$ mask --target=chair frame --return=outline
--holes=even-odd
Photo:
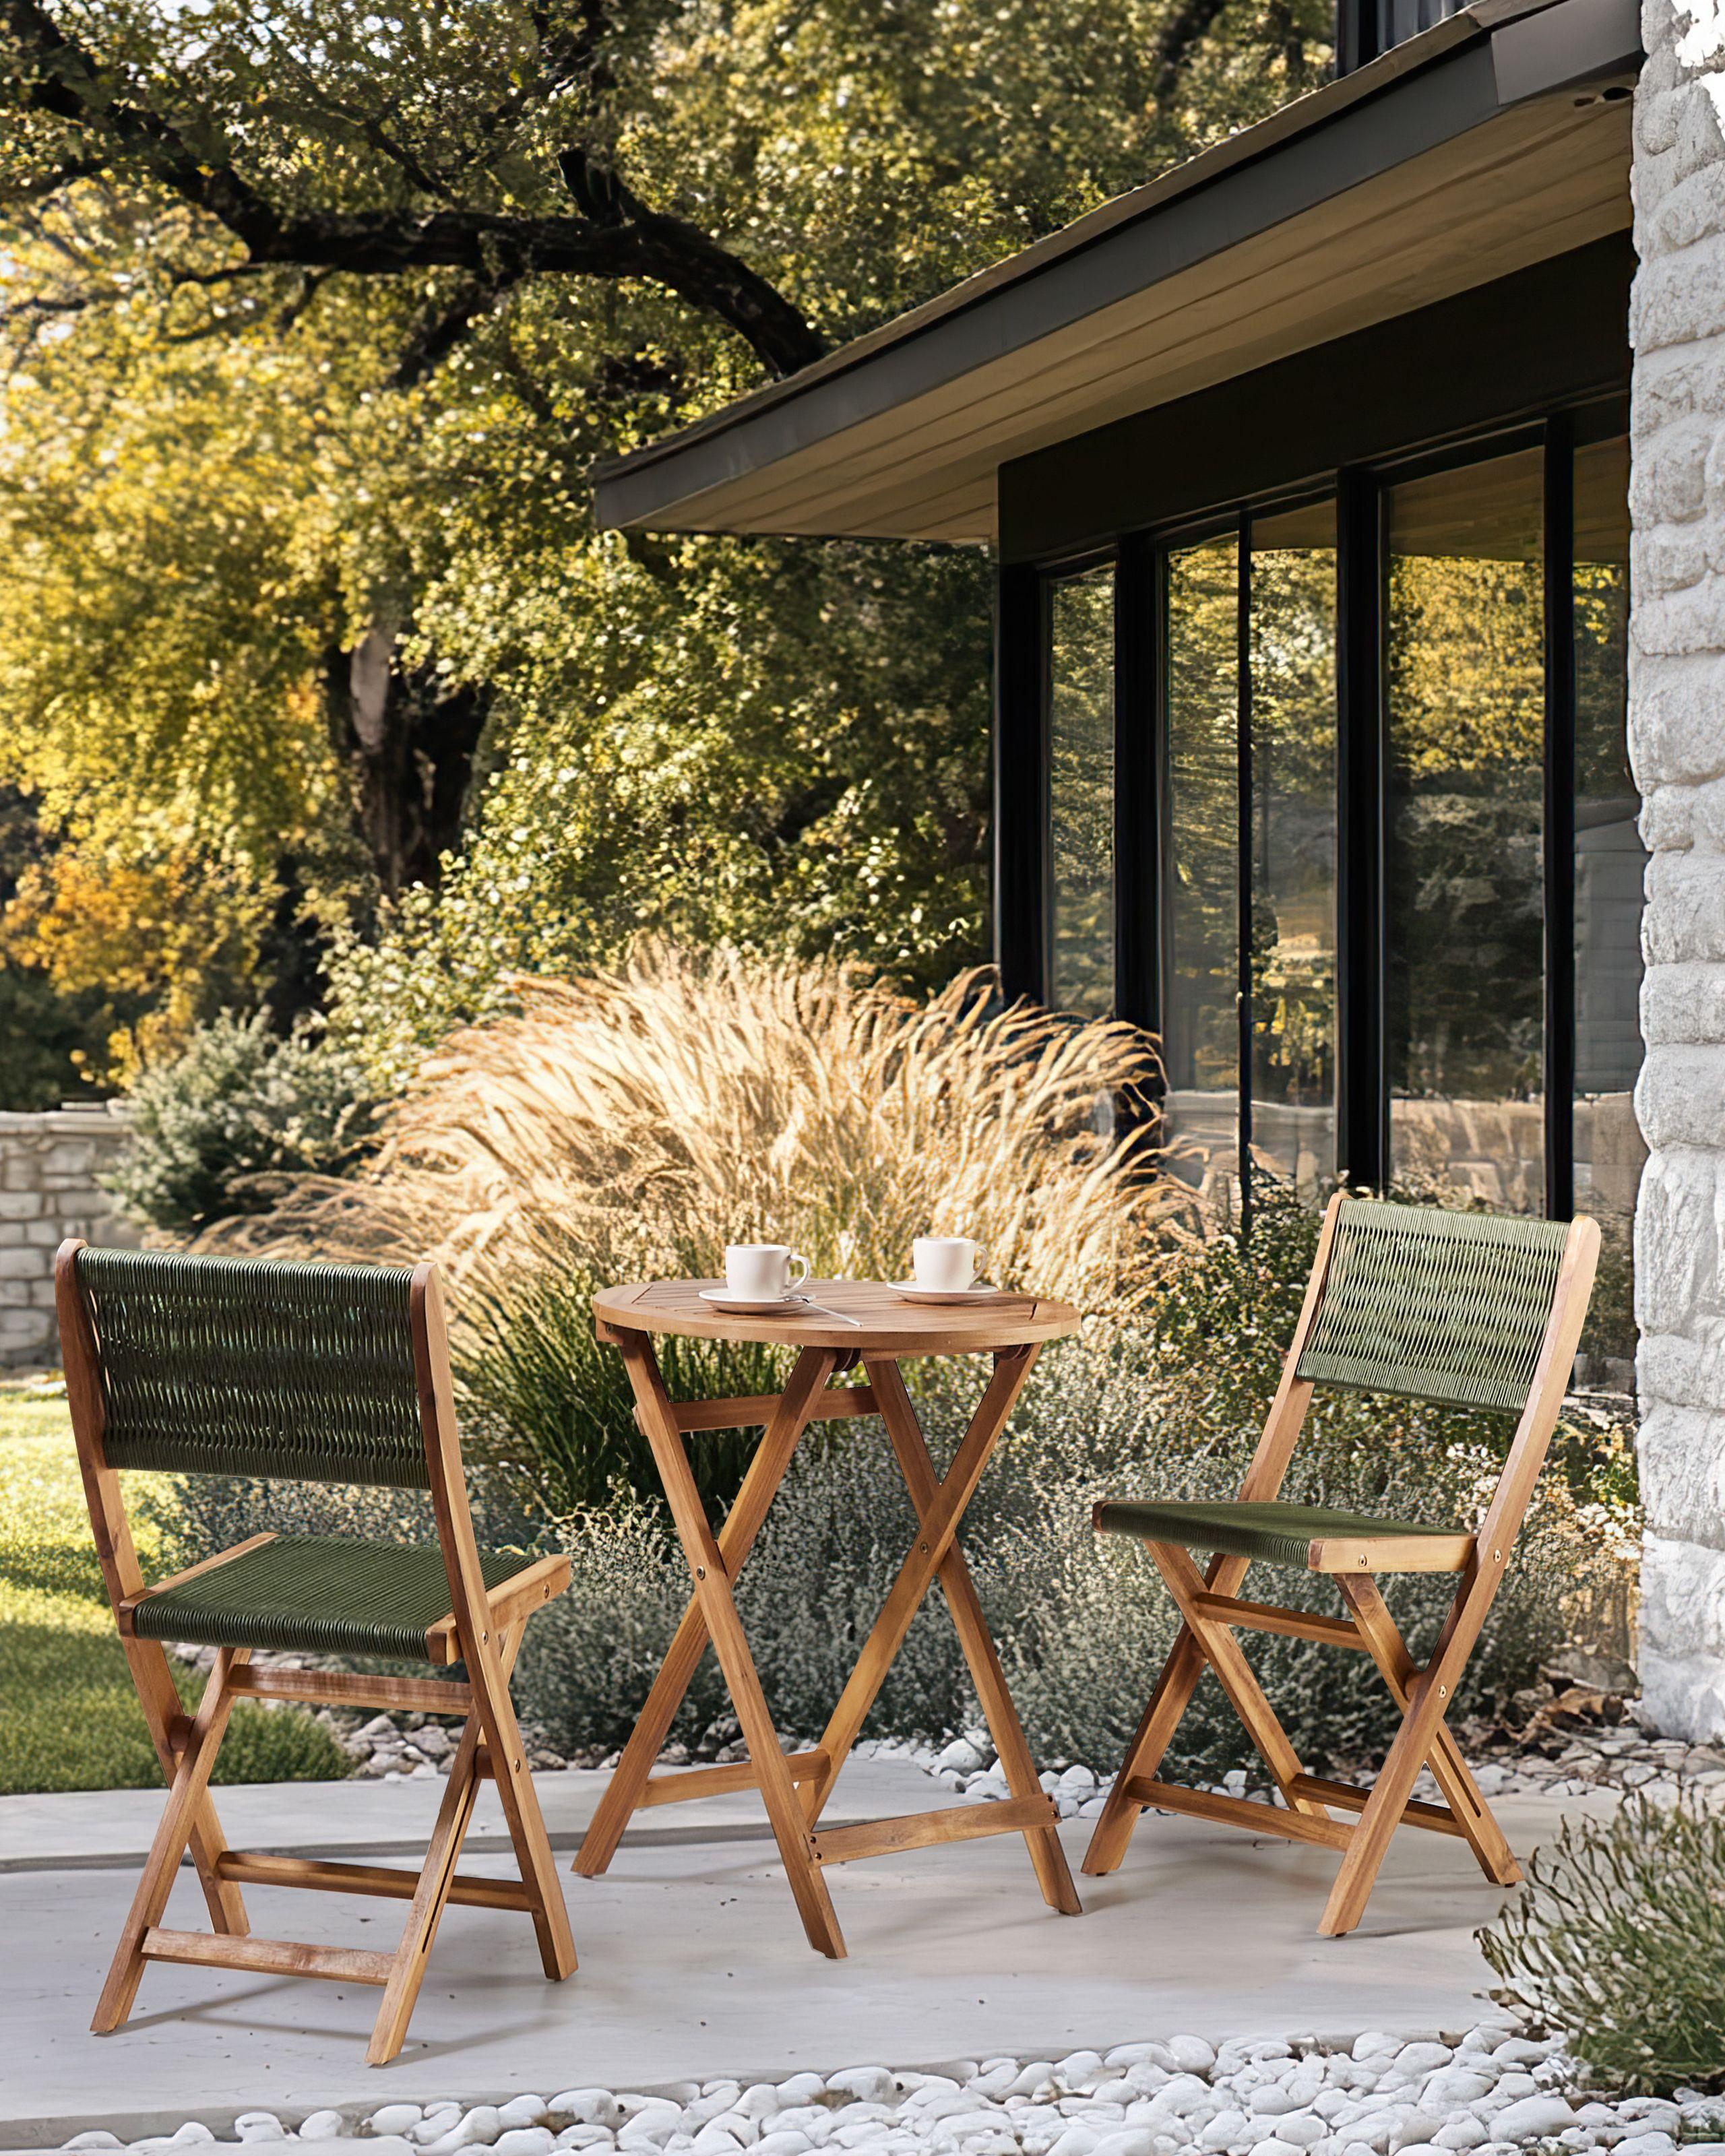
[[[1342,1936],[1358,1925],[1395,1828],[1404,1824],[1464,1838],[1488,1880],[1507,1887],[1522,1876],[1506,1838],[1474,1780],[1444,1719],[1506,1568],[1558,1417],[1585,1316],[1600,1245],[1598,1224],[1584,1216],[1571,1222],[1531,1385],[1493,1495],[1476,1533],[1450,1536],[1368,1536],[1312,1542],[1307,1567],[1335,1579],[1348,1614],[1337,1618],[1245,1600],[1238,1594],[1251,1559],[1218,1553],[1202,1573],[1184,1546],[1145,1540],[1183,1620],[1093,1835],[1081,1870],[1096,1877],[1122,1864],[1141,1810],[1150,1806],[1341,1851],[1343,1860],[1318,1928],[1320,1936]],[[1383,1768],[1369,1790],[1307,1774],[1234,1636],[1243,1627],[1368,1653],[1401,1712],[1401,1723]],[[1279,1791],[1286,1809],[1170,1784],[1158,1770],[1204,1669],[1212,1669]],[[1321,1306],[1341,1207],[1357,1201],[1338,1192],[1328,1204],[1299,1321],[1239,1502],[1276,1501],[1307,1418],[1315,1383],[1296,1374]],[[1429,1661],[1419,1668],[1386,1608],[1373,1576],[1379,1571],[1456,1573],[1461,1582]],[[1428,1762],[1445,1802],[1415,1802],[1412,1787]],[[1352,1821],[1332,1818],[1336,1810],[1358,1814]]]
[[[427,1653],[434,1665],[465,1662],[467,1681],[252,1667],[248,1648],[220,1648],[196,1714],[184,1713],[162,1644],[136,1634],[135,1612],[154,1593],[228,1563],[271,1537],[258,1535],[152,1587],[146,1584],[126,1516],[118,1471],[105,1459],[100,1350],[75,1265],[83,1241],[72,1238],[56,1254],[56,1299],[71,1420],[95,1543],[126,1658],[170,1791],[90,2026],[109,2034],[126,2021],[147,1964],[162,1961],[377,1985],[383,1989],[366,2062],[382,2066],[400,2051],[443,1911],[450,1902],[521,1911],[531,1916],[546,1977],[558,1981],[578,1966],[567,1913],[510,1695],[509,1679],[527,1617],[569,1584],[567,1558],[543,1558],[489,1593],[483,1584],[460,1460],[441,1288],[434,1265],[414,1267],[408,1302],[413,1360],[438,1539],[448,1571],[451,1609],[427,1631]],[[418,1871],[233,1851],[209,1794],[209,1779],[233,1706],[240,1698],[284,1700],[463,1717],[463,1726],[424,1861]],[[404,1900],[410,1905],[401,1942],[393,1954],[259,1938],[252,1933],[240,1890],[245,1885],[296,1887]],[[519,1882],[461,1873],[455,1867],[482,1779],[495,1781],[520,1869]],[[177,1871],[189,1846],[213,1928],[207,1933],[165,1928],[162,1922]]]

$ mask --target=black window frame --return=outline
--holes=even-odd
[[[1168,998],[1166,878],[1171,861],[1167,557],[1173,549],[1235,531],[1239,547],[1240,922],[1239,1122],[1242,1214],[1250,1219],[1252,1084],[1250,981],[1250,526],[1255,518],[1332,496],[1337,518],[1337,695],[1336,1151],[1337,1172],[1356,1188],[1382,1188],[1392,1167],[1386,1029],[1389,925],[1384,882],[1389,844],[1388,490],[1400,480],[1538,446],[1543,450],[1544,685],[1543,812],[1545,1214],[1568,1219],[1574,1203],[1576,681],[1574,644],[1574,459],[1578,449],[1627,433],[1625,399],[1594,392],[1543,412],[1429,442],[1116,536],[1112,543],[1060,557],[1003,565],[999,580],[996,774],[996,950],[1006,995],[1050,1001],[1053,902],[1048,828],[1051,661],[1049,594],[1054,583],[1110,561],[1114,566],[1115,948],[1117,1015],[1159,1034]]]

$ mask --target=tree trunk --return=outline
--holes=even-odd
[[[439,880],[442,855],[458,844],[475,757],[490,706],[488,690],[467,685],[449,688],[429,665],[403,670],[398,664],[399,630],[396,624],[375,623],[352,650],[331,652],[326,671],[331,742],[348,769],[356,826],[370,853],[382,894],[392,898],[415,883],[434,886]]]

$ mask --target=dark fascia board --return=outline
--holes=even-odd
[[[1194,393],[1063,440],[1003,465],[999,472],[999,550],[1003,563],[1059,561],[1107,547],[1126,533],[1230,510],[1240,501],[1332,485],[1337,469],[1388,459],[1417,447],[1538,418],[1555,406],[1627,393],[1630,364],[1626,311],[1635,257],[1624,232]]]
[[[1486,0],[1199,157],[910,314],[674,436],[594,470],[596,512],[600,528],[675,526],[701,496],[958,378],[1484,124],[1507,105],[1624,69],[1640,53],[1635,0],[1543,0],[1534,8]]]

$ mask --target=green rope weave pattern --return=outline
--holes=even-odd
[[[443,1553],[435,1546],[411,1546],[313,1537],[280,1537],[141,1602],[136,1609],[135,1630],[144,1638],[200,1645],[427,1661],[426,1630],[451,1610],[450,1589]],[[480,1552],[480,1571],[488,1590],[501,1584],[534,1561],[526,1556]]]
[[[1316,1540],[1379,1535],[1430,1536],[1454,1534],[1455,1530],[1325,1507],[1274,1502],[1160,1502],[1147,1500],[1115,1500],[1097,1507],[1094,1522],[1096,1531],[1168,1543],[1204,1553],[1223,1553],[1285,1568],[1307,1568],[1311,1543]]]
[[[1357,1199],[1343,1204],[1317,1320],[1296,1372],[1301,1379],[1457,1405],[1518,1413],[1524,1408],[1551,1311],[1568,1231],[1563,1224]]]
[[[105,1450],[114,1466],[418,1488],[429,1486],[408,1325],[411,1274],[406,1268],[216,1258],[85,1247],[77,1256],[77,1276],[96,1332],[105,1413]]]

